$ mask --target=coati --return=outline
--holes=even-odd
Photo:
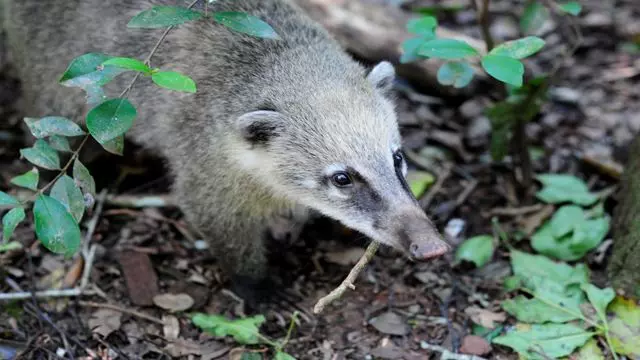
[[[440,255],[449,248],[416,201],[405,180],[406,168],[391,90],[395,70],[389,62],[382,62],[368,69],[351,58],[327,32],[288,0],[219,0],[209,5],[209,11],[238,11],[252,14],[269,23],[282,39],[276,40],[257,38],[234,31],[210,20],[193,21],[173,28],[152,59],[152,67],[181,72],[194,79],[199,90],[193,95],[158,88],[146,77],[138,81],[128,96],[139,112],[128,137],[166,158],[174,178],[173,191],[186,218],[207,237],[215,254],[241,296],[259,303],[268,279],[264,240],[272,220],[297,206],[314,210],[418,260]],[[95,52],[144,59],[164,30],[130,29],[125,25],[134,15],[155,5],[184,5],[175,1],[87,0],[46,1],[38,0],[2,0],[10,55],[22,81],[25,116],[62,115],[81,122],[88,110],[81,90],[60,86],[57,81],[70,62],[82,53]],[[117,96],[134,74],[126,73],[105,87],[111,96]]]

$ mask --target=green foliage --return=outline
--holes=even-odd
[[[87,104],[93,106],[98,104],[107,99],[101,87],[107,84],[117,76],[128,70],[113,66],[103,66],[102,63],[112,57],[101,53],[88,53],[75,58],[70,64],[61,77],[59,81],[63,86],[80,88],[84,90],[86,95]]]
[[[480,235],[468,239],[460,245],[456,251],[455,258],[455,263],[459,263],[463,260],[473,262],[478,268],[487,264],[491,259],[495,250],[493,237],[489,235]]]
[[[522,16],[520,20],[520,27],[522,32],[526,34],[533,34],[538,32],[550,18],[550,14],[548,9],[538,0],[531,0],[526,7]]]
[[[411,38],[404,41],[401,46],[403,52],[399,60],[402,64],[413,62],[421,58],[418,52],[422,44],[427,41],[434,38],[432,37],[421,37],[417,38]]]
[[[66,118],[53,116],[48,116],[40,119],[30,118],[25,118],[24,120],[31,132],[33,136],[39,139],[54,135],[67,136],[78,136],[86,134],[77,124]]]
[[[433,184],[435,180],[434,176],[430,173],[422,171],[409,170],[406,177],[410,188],[413,195],[417,198],[421,197],[429,186]]]
[[[211,15],[215,21],[233,30],[261,38],[278,40],[281,38],[270,25],[258,18],[252,15],[240,12],[216,12]]]
[[[116,98],[107,100],[92,109],[87,115],[86,122],[90,133],[101,145],[125,133],[132,125],[136,116],[136,109],[127,99],[121,98]]]
[[[461,59],[473,56],[478,55],[477,51],[465,42],[460,40],[450,39],[435,39],[423,42],[417,53],[422,56],[451,60]]]
[[[166,27],[178,25],[191,21],[197,20],[203,17],[201,13],[184,7],[168,6],[155,6],[150,9],[141,12],[132,18],[126,26],[130,28],[145,28],[149,29]]]
[[[123,155],[124,147],[124,135],[120,135],[111,140],[105,142],[101,144],[104,149],[109,152],[118,155]]]
[[[529,36],[528,37],[506,42],[499,45],[490,51],[489,55],[503,56],[515,59],[523,59],[536,53],[544,47],[545,41],[539,37]]]
[[[12,207],[20,205],[20,203],[15,198],[8,194],[4,192],[0,191],[0,208]]]
[[[415,34],[421,36],[431,36],[435,37],[435,28],[437,27],[438,23],[436,18],[432,16],[422,16],[422,17],[409,20],[406,26],[409,33]]]
[[[217,315],[196,314],[192,318],[192,322],[196,325],[212,335],[220,337],[229,336],[233,337],[238,343],[248,345],[261,343],[261,336],[259,332],[259,327],[265,322],[265,317],[261,315],[233,320],[229,320],[223,316]]]
[[[55,253],[62,254],[69,256],[73,255],[79,247],[81,242],[81,235],[79,227],[77,223],[62,203],[55,199],[46,195],[40,194],[36,199],[33,208],[35,231],[38,238],[46,248]]]
[[[3,231],[3,242],[8,242],[16,228],[19,224],[21,222],[25,219],[25,213],[24,209],[20,207],[17,207],[12,209],[5,214],[2,219]]]
[[[92,195],[95,196],[96,190],[95,182],[88,169],[76,158],[73,165],[73,179],[83,191]]]
[[[586,331],[577,325],[569,324],[553,324],[531,325],[524,324],[517,326],[515,331],[494,339],[493,343],[511,347],[523,357],[527,359],[535,359],[546,360],[550,358],[557,358],[570,355],[576,348],[585,344],[595,333]]]
[[[39,178],[39,170],[35,167],[31,170],[26,172],[11,179],[10,182],[14,185],[36,191],[37,189]]]
[[[275,356],[275,360],[294,360],[296,359],[292,356],[286,353],[281,351],[277,351]]]
[[[535,194],[537,198],[547,203],[556,204],[567,202],[585,206],[591,205],[597,201],[597,196],[590,192],[585,182],[575,176],[564,174],[544,174],[536,176],[537,180],[541,182],[544,187]]]
[[[454,61],[449,61],[441,65],[437,73],[437,78],[438,82],[444,85],[450,85],[456,88],[462,88],[468,85],[473,78],[474,72],[470,65],[466,62]]]
[[[66,137],[58,135],[53,135],[49,137],[48,142],[51,147],[55,150],[62,152],[72,152],[69,142]]]
[[[571,261],[580,259],[588,252],[596,248],[604,239],[609,230],[609,218],[604,216],[593,219],[589,219],[583,209],[577,206],[571,205],[567,205],[560,208],[549,221],[545,222],[542,226],[531,238],[531,245],[539,253],[565,261]]]
[[[60,161],[59,157],[57,153],[47,142],[42,139],[37,139],[33,147],[29,148],[21,149],[20,154],[30,162],[35,165],[41,167],[45,169],[54,170],[60,170]]]
[[[152,74],[152,78],[153,82],[159,86],[172,90],[194,93],[196,92],[196,85],[194,81],[190,78],[177,72],[166,71],[164,72],[156,72]]]
[[[494,55],[487,55],[482,58],[481,62],[482,66],[488,74],[500,81],[517,87],[522,86],[524,71],[524,65],[519,61],[510,57]]]
[[[640,357],[640,305],[630,299],[624,299],[618,295],[608,308],[608,312],[612,314],[613,318],[608,322],[608,326],[610,341],[610,346],[619,354],[628,356],[630,358],[636,358]]]
[[[16,250],[18,250],[22,248],[22,244],[19,242],[15,241],[11,241],[11,242],[0,244],[0,253]]]
[[[123,57],[114,57],[116,58],[111,58],[102,63],[104,66],[109,65],[118,67],[124,69],[141,72],[147,75],[151,75],[151,68],[141,61],[133,58]]]
[[[55,182],[51,190],[50,195],[53,198],[59,201],[73,217],[78,224],[82,218],[85,209],[84,198],[82,193],[72,178],[66,175],[63,175]]]
[[[571,1],[561,4],[559,4],[559,8],[566,13],[570,14],[574,16],[578,16],[580,13],[582,9],[582,7],[580,3],[576,1]]]

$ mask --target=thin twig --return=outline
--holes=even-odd
[[[448,162],[444,167],[443,171],[439,175],[436,182],[423,197],[419,200],[419,204],[421,208],[426,209],[429,207],[435,196],[441,189],[445,181],[450,177],[452,170],[453,166]]]
[[[172,207],[176,206],[175,200],[171,195],[165,194],[160,194],[156,195],[117,195],[107,196],[106,203],[112,206],[126,207],[131,208],[145,208],[154,207],[159,208]]]
[[[165,325],[165,322],[160,319],[154,317],[137,311],[123,308],[113,304],[105,303],[99,303],[87,301],[80,300],[78,304],[85,307],[104,308],[121,312],[127,314],[143,319],[162,325]]]
[[[375,254],[380,244],[376,240],[370,243],[363,255],[349,273],[343,282],[336,288],[327,295],[318,300],[313,309],[314,314],[322,312],[325,307],[332,302],[340,298],[348,288],[355,289],[355,287],[353,283],[357,277],[364,268],[371,260]]]

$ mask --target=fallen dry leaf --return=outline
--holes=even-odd
[[[62,285],[63,288],[70,288],[74,286],[81,277],[84,267],[84,260],[81,256],[76,258],[76,259],[66,274],[63,280]]]
[[[182,293],[176,294],[167,293],[165,294],[160,294],[153,297],[153,301],[155,305],[169,311],[174,312],[183,311],[188,309],[192,307],[194,303],[193,298],[187,294]]]
[[[111,309],[100,309],[93,313],[91,317],[88,321],[89,328],[95,333],[102,335],[103,337],[107,337],[109,335],[113,332],[119,329],[121,325],[121,321],[122,313]]]
[[[489,353],[492,349],[490,344],[483,338],[479,336],[473,335],[468,335],[463,338],[461,347],[460,348],[460,352],[463,353],[481,356]]]
[[[362,248],[353,247],[341,251],[331,252],[327,253],[325,256],[328,262],[329,262],[344,266],[354,265],[361,258],[365,251],[366,250]]]
[[[126,251],[118,254],[118,260],[122,268],[125,281],[129,296],[134,305],[148,306],[153,304],[153,297],[159,292],[157,275],[154,269],[150,259],[147,254],[133,251]]]
[[[472,306],[465,309],[464,312],[470,317],[473,322],[486,328],[493,329],[496,327],[495,322],[501,323],[506,320],[506,314],[503,312],[496,313],[476,306]]]
[[[202,355],[205,349],[199,344],[193,341],[188,339],[176,339],[170,342],[166,345],[164,350],[172,357],[179,357],[189,355]]]
[[[405,335],[409,333],[409,328],[405,321],[403,317],[393,312],[389,311],[384,313],[377,317],[370,319],[369,323],[380,332],[385,334],[394,335]]]

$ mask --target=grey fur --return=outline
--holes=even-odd
[[[221,0],[212,4],[209,11],[228,10],[248,12],[270,23],[281,37],[280,41],[259,39],[231,31],[211,21],[202,20],[181,25],[172,30],[152,60],[152,66],[181,72],[193,78],[198,86],[197,94],[184,94],[158,88],[147,78],[140,79],[128,97],[138,110],[138,118],[128,137],[166,157],[174,176],[174,191],[188,220],[207,236],[224,267],[232,273],[256,277],[265,275],[264,235],[271,220],[300,206],[318,211],[385,243],[408,253],[410,241],[433,245],[440,251],[444,243],[414,199],[405,189],[394,168],[392,155],[401,142],[392,100],[387,94],[394,74],[391,64],[382,63],[369,72],[350,58],[326,32],[287,0]],[[72,59],[84,53],[95,52],[144,59],[163,30],[126,29],[127,21],[140,11],[159,4],[176,5],[175,1],[89,0],[44,1],[40,0],[3,0],[6,28],[13,59],[20,72],[25,100],[25,116],[63,115],[81,121],[87,110],[82,91],[61,86],[56,82]],[[357,190],[332,188],[324,176],[325,169],[341,166],[353,168],[365,182],[356,184]],[[132,74],[124,74],[107,86],[110,96],[116,96],[130,81]],[[253,142],[247,134],[253,121],[266,123],[258,137],[261,141]],[[265,108],[279,113],[256,112]]]

